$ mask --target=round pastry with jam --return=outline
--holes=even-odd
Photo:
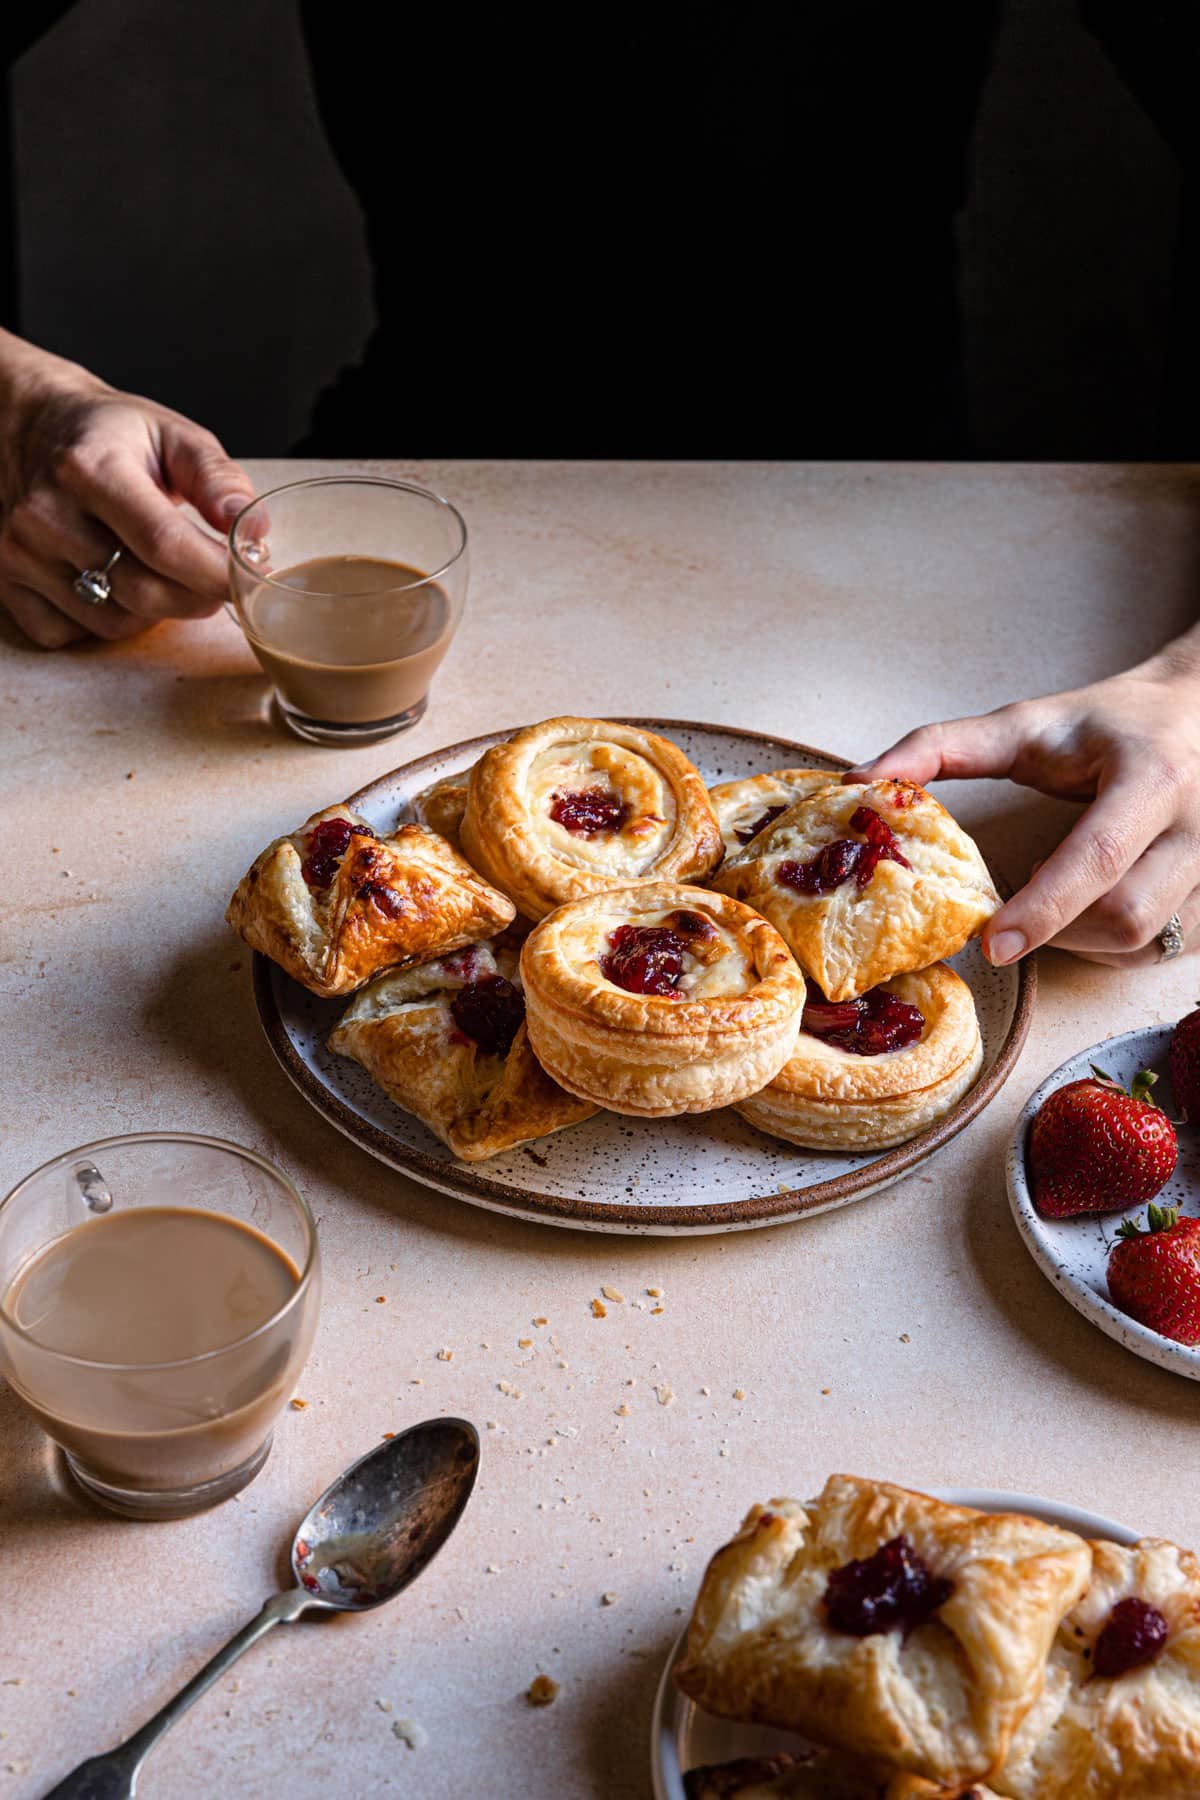
[[[485,753],[470,774],[460,836],[464,853],[485,878],[511,897],[524,916],[536,922],[560,904],[601,890],[644,882],[706,877],[722,859],[721,835],[701,776],[684,754],[664,738],[632,726],[579,718],[558,718],[528,727]]]
[[[664,1116],[713,1110],[753,1093],[776,1075],[793,1052],[804,1002],[804,980],[780,936],[767,921],[737,901],[684,885],[661,883],[594,894],[564,905],[534,928],[520,954],[530,1040],[538,1060],[561,1086],[599,1106],[630,1115]]]
[[[722,866],[713,885],[756,908],[776,925],[805,971],[831,1001],[851,999],[899,973],[928,966],[957,953],[999,907],[1000,900],[978,847],[941,804],[915,783],[890,780],[827,787],[791,805]]]
[[[360,991],[329,1039],[332,1050],[359,1063],[392,1101],[417,1117],[461,1159],[475,1162],[591,1117],[596,1109],[560,1088],[538,1065],[529,1046],[515,950],[481,942],[420,967],[381,976]]]
[[[907,1141],[943,1116],[976,1081],[982,1065],[983,1051],[973,997],[967,984],[943,963],[921,971],[897,976],[850,1001],[829,1002],[810,979],[797,1048],[780,1073],[759,1092],[737,1103],[736,1110],[749,1122],[769,1134],[808,1148],[879,1151]]]

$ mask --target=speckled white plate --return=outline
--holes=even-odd
[[[672,1676],[682,1656],[687,1632],[685,1627],[668,1658],[659,1683],[651,1728],[651,1758],[654,1800],[686,1800],[682,1771],[743,1758],[802,1751],[810,1746],[794,1734],[760,1726],[743,1725],[705,1713],[679,1691]],[[951,1488],[932,1490],[934,1496],[950,1503],[992,1512],[1020,1512],[1091,1538],[1102,1538],[1128,1545],[1137,1541],[1138,1533],[1111,1520],[1048,1498],[999,1491]]]
[[[1049,1094],[1066,1083],[1089,1076],[1094,1063],[1126,1086],[1141,1069],[1153,1069],[1160,1077],[1153,1096],[1170,1113],[1174,1104],[1166,1065],[1171,1026],[1157,1026],[1126,1032],[1083,1050],[1052,1073],[1030,1098],[1022,1112],[1007,1158],[1007,1184],[1011,1208],[1021,1236],[1041,1270],[1071,1305],[1112,1338],[1143,1358],[1195,1380],[1200,1380],[1200,1348],[1185,1347],[1136,1322],[1114,1306],[1108,1296],[1106,1270],[1109,1253],[1122,1220],[1144,1214],[1144,1205],[1119,1213],[1062,1220],[1043,1219],[1034,1206],[1026,1172],[1026,1138],[1032,1119]],[[1185,1126],[1179,1132],[1179,1155],[1174,1174],[1156,1198],[1156,1204],[1195,1214],[1200,1208],[1200,1133]]]
[[[932,1155],[985,1107],[1008,1077],[1028,1031],[1037,979],[1029,959],[1014,970],[993,970],[973,942],[953,962],[974,993],[984,1045],[984,1068],[977,1083],[944,1118],[902,1147],[873,1156],[808,1152],[761,1134],[732,1111],[647,1121],[604,1112],[585,1123],[472,1166],[457,1160],[420,1122],[394,1105],[358,1065],[329,1052],[325,1042],[345,1003],[318,1000],[260,956],[255,958],[255,989],[260,1017],[274,1053],[306,1098],[328,1119],[368,1152],[430,1186],[471,1203],[542,1222],[617,1233],[686,1235],[770,1225],[841,1206],[875,1193]],[[845,761],[792,741],[712,725],[641,719],[626,722],[655,729],[680,746],[711,783],[782,767],[846,768]],[[381,832],[410,816],[412,796],[440,777],[469,768],[484,750],[512,733],[499,731],[429,754],[380,778],[348,799]]]

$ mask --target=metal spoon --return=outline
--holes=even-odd
[[[306,1612],[362,1612],[395,1597],[423,1571],[456,1527],[474,1486],[479,1460],[479,1437],[473,1425],[461,1419],[439,1418],[415,1425],[361,1457],[322,1494],[301,1523],[291,1549],[291,1566],[297,1585],[268,1599],[260,1612],[135,1734],[111,1751],[85,1761],[53,1788],[44,1800],[130,1800],[142,1762],[159,1738],[246,1650],[277,1623],[290,1623]]]

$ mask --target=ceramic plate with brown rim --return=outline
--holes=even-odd
[[[608,1114],[479,1164],[466,1165],[380,1091],[359,1066],[329,1051],[325,1043],[346,1002],[319,1001],[259,955],[255,957],[255,990],[259,1014],[272,1049],[291,1079],[315,1108],[362,1148],[416,1180],[469,1203],[535,1221],[589,1230],[633,1234],[691,1235],[745,1229],[792,1221],[858,1201],[894,1182],[938,1151],[988,1104],[1009,1076],[1028,1030],[1037,979],[1029,961],[1013,969],[991,969],[975,942],[952,962],[973,991],[985,1050],[981,1078],[944,1118],[901,1147],[874,1155],[807,1152],[762,1134],[731,1111],[649,1121]],[[784,767],[845,769],[846,761],[797,742],[727,727],[654,719],[623,721],[656,730],[684,749],[710,784]],[[485,749],[512,733],[497,732],[449,746],[386,774],[348,798],[379,831],[411,818],[411,798],[438,778],[468,769]]]

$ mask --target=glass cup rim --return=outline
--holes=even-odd
[[[317,1265],[319,1245],[315,1218],[297,1187],[285,1173],[259,1153],[225,1139],[190,1132],[165,1130],[115,1135],[91,1141],[50,1158],[20,1179],[0,1200],[0,1215],[36,1180],[55,1167],[109,1149],[148,1143],[182,1143],[226,1152],[252,1164],[273,1177],[285,1189],[300,1215],[308,1243],[307,1255],[296,1288],[282,1306],[252,1332],[212,1350],[189,1357],[147,1362],[117,1362],[82,1357],[54,1349],[29,1332],[0,1302],[0,1324],[42,1354],[63,1363],[96,1370],[144,1373],[195,1366],[242,1348],[279,1324],[308,1294]]]
[[[240,509],[230,524],[227,539],[229,555],[243,573],[256,583],[269,585],[291,593],[301,593],[314,598],[360,598],[366,596],[410,593],[438,581],[450,571],[466,552],[468,543],[467,527],[462,514],[454,503],[435,490],[412,481],[375,475],[333,475],[309,477],[282,483],[255,496]],[[283,581],[276,576],[256,568],[242,556],[237,543],[238,528],[249,511],[279,495],[306,489],[334,486],[351,487],[373,487],[411,494],[433,502],[451,515],[457,527],[459,538],[457,548],[437,569],[414,581],[386,588],[368,589],[360,596],[329,593]]]

